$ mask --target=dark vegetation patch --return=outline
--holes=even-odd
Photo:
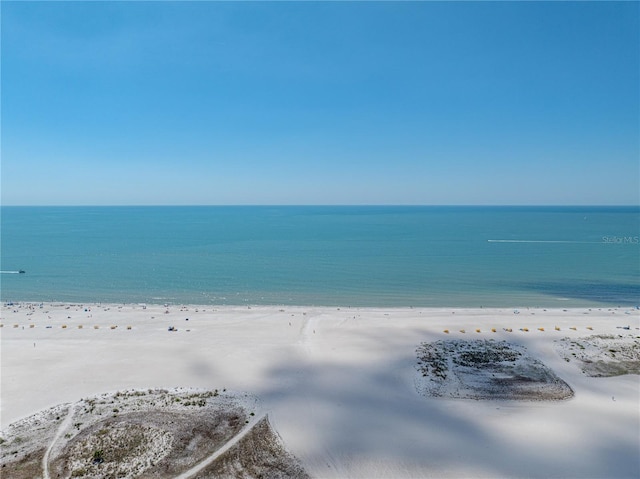
[[[479,399],[539,400],[560,400],[574,396],[571,388],[550,369],[540,361],[527,354],[525,348],[502,341],[486,340],[444,340],[428,343],[423,343],[416,349],[418,377],[415,384],[420,393],[427,396]]]
[[[629,334],[620,334],[616,335],[595,335],[583,338],[572,338],[566,337],[556,342],[558,353],[568,362],[577,361],[584,374],[593,377],[609,377],[630,374],[640,374],[640,337]]]

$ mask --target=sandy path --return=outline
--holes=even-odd
[[[253,427],[266,416],[254,416],[244,428],[229,441],[208,457],[195,466],[180,475],[175,477],[175,479],[189,479],[210,465],[219,457],[235,445],[250,432]]]
[[[54,437],[50,443],[43,457],[42,463],[43,477],[45,479],[51,479],[49,472],[49,460],[51,452],[54,446],[59,439],[69,427],[72,421],[75,414],[75,406],[71,405],[69,408],[67,415],[63,421],[60,425]]]

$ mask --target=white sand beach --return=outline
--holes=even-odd
[[[500,477],[625,478],[640,477],[640,382],[637,373],[600,378],[584,374],[579,356],[585,349],[570,354],[566,344],[595,335],[618,337],[637,345],[640,340],[640,311],[631,308],[535,309],[392,309],[301,307],[242,307],[20,303],[1,307],[1,425],[4,430],[10,423],[43,409],[101,393],[140,388],[202,388],[246,392],[258,398],[271,423],[290,452],[299,459],[311,478],[455,478]],[[575,393],[571,398],[559,401],[483,400],[423,396],[415,388],[420,376],[416,366],[416,350],[421,343],[447,339],[502,339],[519,346],[554,371]]]

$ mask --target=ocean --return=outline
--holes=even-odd
[[[373,206],[210,206],[159,207],[1,207],[0,298],[3,302],[26,301],[241,305],[297,305],[382,307],[522,307],[635,306],[640,304],[640,209],[636,207],[507,207]]]

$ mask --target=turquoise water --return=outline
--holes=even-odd
[[[547,306],[636,305],[640,303],[640,210],[636,207],[2,207],[1,212],[1,255],[0,294],[2,301],[123,302],[221,304],[280,304],[350,306]],[[23,269],[25,274],[11,273]]]

